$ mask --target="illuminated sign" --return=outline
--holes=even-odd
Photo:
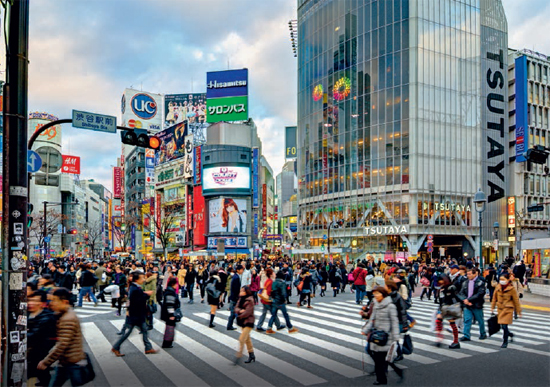
[[[232,97],[212,99],[207,99],[207,123],[213,123],[223,121],[243,121],[248,119],[248,96],[239,96],[237,97]]]
[[[398,225],[396,226],[379,226],[365,227],[365,231],[367,236],[382,235],[399,235],[408,234],[409,230],[407,225]]]
[[[470,212],[471,208],[469,204],[465,204],[448,202],[423,202],[422,205],[423,210],[428,210],[433,203],[434,211],[463,211]]]
[[[203,182],[203,190],[220,190],[237,189],[250,190],[250,168],[242,166],[218,166],[216,167],[208,167],[203,168],[202,180]]]
[[[508,228],[514,228],[516,227],[516,223],[515,208],[516,201],[515,197],[508,197],[508,212],[507,210],[508,216]]]

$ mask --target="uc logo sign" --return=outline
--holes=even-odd
[[[131,102],[131,106],[132,110],[136,116],[142,119],[147,120],[152,119],[156,115],[157,111],[157,104],[151,96],[147,94],[140,93],[133,96]]]

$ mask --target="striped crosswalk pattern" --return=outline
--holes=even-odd
[[[75,311],[77,315],[80,319],[84,319],[95,316],[103,314],[112,313],[113,315],[116,313],[117,309],[111,307],[111,303],[99,303],[96,307],[93,302],[83,302],[82,307],[75,307]]]
[[[214,330],[207,327],[210,316],[207,308],[193,307],[194,312],[190,313],[184,308],[185,319],[178,325],[173,349],[162,350],[156,355],[145,355],[141,334],[133,333],[120,350],[127,355],[118,359],[110,351],[112,345],[118,337],[116,333],[124,324],[123,319],[94,321],[86,320],[82,323],[86,347],[93,360],[99,382],[113,386],[169,385],[182,386],[267,386],[282,385],[297,386],[330,385],[345,378],[351,379],[360,378],[373,369],[371,359],[364,351],[365,343],[359,331],[365,322],[359,316],[359,306],[352,300],[341,297],[334,300],[313,304],[313,309],[288,305],[291,321],[300,331],[295,334],[289,334],[287,329],[271,335],[252,331],[252,340],[257,363],[232,365],[238,344],[239,331],[227,331],[225,327],[229,314],[228,310],[219,310],[216,317],[217,326]],[[415,301],[409,312],[418,322],[410,332],[414,345],[414,352],[399,363],[399,367],[408,368],[433,365],[442,362],[457,361],[479,355],[490,355],[501,351],[501,333],[482,341],[477,340],[478,325],[472,327],[472,342],[461,343],[461,350],[451,350],[445,345],[435,348],[432,320],[438,306],[431,302]],[[539,313],[526,312],[521,319],[515,321],[511,328],[515,335],[509,349],[550,357],[546,344],[550,341],[550,327],[546,324],[547,316]],[[148,335],[155,349],[161,348],[165,323],[155,318],[154,329]],[[115,312],[108,305],[95,308],[92,303],[80,311],[96,310],[100,313]],[[451,334],[446,332],[446,344],[450,344]],[[486,306],[486,319],[490,314],[489,306]]]

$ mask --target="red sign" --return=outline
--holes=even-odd
[[[161,224],[161,194],[157,192],[155,206],[156,216],[156,223],[157,225]]]
[[[113,197],[116,198],[121,198],[122,192],[122,168],[118,167],[114,167],[113,170]]]
[[[195,172],[195,182],[193,182],[197,185],[200,185],[202,176],[201,175],[202,171],[201,170],[201,148],[200,146],[195,148],[195,164],[194,168]]]
[[[205,246],[207,242],[205,234],[206,234],[205,209],[205,200],[202,194],[202,186],[194,186],[193,189],[193,216],[194,224],[193,241],[195,246]]]
[[[62,157],[62,165],[61,172],[64,173],[75,174],[79,175],[80,173],[80,157],[76,156],[64,155]]]
[[[187,214],[186,218],[187,222],[187,230],[191,230],[193,227],[192,228],[193,213],[193,209],[192,194],[191,196],[192,191],[191,187],[187,185],[187,193],[186,197],[187,203]]]
[[[262,218],[265,223],[267,220],[267,184],[263,184],[262,189]]]

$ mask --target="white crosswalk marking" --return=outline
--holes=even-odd
[[[215,378],[227,378],[234,384],[246,387],[259,386],[270,386],[276,383],[276,375],[281,375],[293,384],[309,386],[334,383],[336,377],[353,379],[363,376],[365,363],[369,364],[368,370],[372,370],[372,360],[364,351],[365,341],[360,332],[365,321],[358,314],[360,307],[351,300],[342,299],[316,303],[313,309],[302,307],[288,306],[291,321],[301,332],[289,336],[287,330],[271,335],[254,331],[252,337],[258,362],[251,365],[232,366],[233,356],[239,345],[234,332],[226,332],[224,324],[230,313],[226,310],[218,310],[219,327],[215,329],[207,328],[209,314],[198,308],[178,325],[174,345],[191,353],[210,365],[207,372],[196,361],[187,363],[167,350],[151,356],[139,355],[141,361],[152,366],[147,369],[153,379],[156,372],[162,378],[176,385],[182,385],[205,386]],[[436,304],[415,302],[408,312],[418,322],[410,332],[414,347],[414,353],[406,356],[398,366],[405,369],[413,367],[469,358],[483,354],[490,355],[501,350],[501,333],[482,341],[461,342],[461,348],[457,350],[434,346],[435,336],[431,326],[434,312],[437,308]],[[111,386],[128,386],[141,385],[135,369],[136,355],[117,358],[110,352],[112,342],[104,336],[105,323],[99,327],[94,323],[82,323],[85,338],[90,351],[96,361],[96,372],[101,373]],[[550,352],[539,346],[548,342],[547,334],[548,327],[543,314],[524,315],[520,325],[515,321],[511,328],[515,335],[508,348],[550,358]],[[94,306],[90,303],[80,310],[87,317],[92,317],[96,314],[116,312],[107,305]],[[140,334],[134,334],[128,339],[131,345],[143,351],[143,344]],[[155,320],[154,330],[164,334],[164,325],[162,321]],[[156,349],[162,340],[156,332],[150,339]],[[107,321],[110,326],[121,327],[123,320]],[[211,346],[213,342],[225,349],[220,351]],[[447,344],[452,336],[448,332],[444,332]],[[473,327],[473,333],[477,333],[477,327]]]

